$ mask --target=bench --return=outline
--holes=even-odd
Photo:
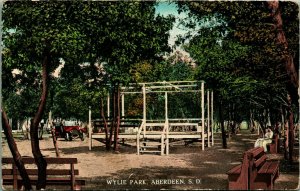
[[[269,189],[269,190],[273,189],[274,184],[275,180],[279,177],[279,161],[272,161],[268,160],[263,148],[262,147],[258,147],[247,151],[249,159],[249,173],[250,177],[249,184],[250,185],[249,189]]]
[[[75,178],[76,175],[79,175],[79,170],[74,168],[74,164],[77,164],[77,158],[44,158],[47,163],[47,171],[46,169],[47,177],[47,185],[69,185],[71,190],[80,190],[82,185],[85,185],[85,180]],[[7,164],[7,167],[2,167],[2,176],[4,185],[13,185],[13,190],[20,190],[22,187],[22,180],[20,175],[14,162],[13,158],[2,158],[2,163],[3,165]],[[33,157],[23,157],[23,161],[24,163],[32,185],[36,185],[37,181],[37,176],[38,172],[37,167],[35,164],[35,161]]]
[[[247,153],[245,152],[243,155],[243,159],[242,163],[234,167],[230,170],[227,172],[229,185],[229,189],[246,190],[248,189],[248,177],[249,165],[249,161]]]
[[[268,144],[267,143],[267,147],[271,154],[275,154],[278,153],[279,149],[279,138],[278,134],[274,134],[273,138],[272,139],[272,143]]]
[[[274,182],[279,176],[279,161],[267,161],[267,157],[262,147],[257,147],[246,151],[243,155],[243,160],[241,164],[234,167],[227,172],[228,176],[229,185],[229,189],[242,189],[240,190],[249,189],[273,189]]]

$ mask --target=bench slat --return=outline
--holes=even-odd
[[[68,185],[70,185],[70,179],[69,179],[62,177],[47,177],[47,184]],[[7,185],[11,185],[13,183],[13,179],[12,175],[4,175],[3,178],[3,184]],[[85,185],[86,183],[87,182],[83,179],[76,179],[75,182],[76,185]],[[30,177],[30,180],[32,184],[36,184],[37,180],[37,177]],[[20,176],[18,176],[18,181],[20,181],[22,180]]]
[[[257,167],[258,168],[266,162],[267,157],[268,156],[264,155],[258,159],[254,162],[255,167]]]
[[[268,161],[259,169],[258,173],[261,174],[274,174],[278,171],[279,167],[279,161]]]
[[[264,153],[264,151],[262,147],[258,147],[258,149],[256,149],[253,153],[253,157],[255,158],[260,155]]]
[[[228,175],[233,174],[240,174],[241,172],[241,170],[242,164],[240,164],[236,166],[232,168],[232,169],[227,172]]]
[[[256,157],[262,153],[264,153],[264,151],[262,147],[256,147],[251,149],[245,152],[251,155],[251,156],[255,158]]]
[[[76,179],[75,176],[79,174],[79,170],[74,168],[74,164],[78,163],[77,158],[48,158],[46,157],[44,158],[49,165],[58,163],[59,167],[51,167],[55,169],[46,169],[47,179],[47,185],[67,185],[71,186],[71,190],[80,189],[81,185],[85,185],[85,180],[81,179]],[[13,158],[4,157],[2,160],[2,164],[6,164],[11,168],[4,168],[2,171],[3,176],[2,177],[4,185],[13,185],[14,189],[22,185],[22,179],[18,171],[14,162]],[[38,169],[26,169],[32,184],[36,184],[37,182]],[[24,164],[35,164],[35,161],[33,157],[23,157],[22,160]],[[66,166],[63,167],[62,165],[67,165],[67,163],[69,168]],[[57,169],[62,168],[64,169]]]
[[[47,169],[46,172],[47,175],[71,175],[71,170],[67,169]],[[26,169],[26,170],[29,176],[30,175],[36,175],[38,174],[38,170],[36,169]],[[2,169],[2,174],[5,175],[11,175],[13,174],[13,170],[11,169]],[[74,171],[74,175],[79,175],[79,170],[75,169]],[[19,175],[19,171],[17,171],[18,176]]]
[[[59,158],[51,157],[49,158],[43,158],[46,160],[47,164],[72,164],[70,163],[76,164],[78,162],[77,159],[78,158]],[[33,157],[23,157],[22,160],[25,164],[35,164],[35,161]],[[13,158],[4,157],[3,159],[2,157],[2,163],[5,164],[5,163],[8,164],[12,164],[14,162]]]

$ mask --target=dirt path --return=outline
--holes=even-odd
[[[146,154],[137,156],[135,147],[120,146],[120,153],[109,152],[105,151],[104,144],[94,141],[93,151],[88,151],[88,140],[83,141],[77,140],[71,142],[67,142],[63,140],[58,140],[59,149],[62,157],[77,157],[79,161],[78,168],[81,176],[87,180],[86,185],[83,189],[89,190],[94,189],[100,190],[107,189],[156,189],[184,189],[188,190],[193,189],[227,189],[228,184],[226,172],[235,165],[239,164],[242,159],[242,155],[245,150],[252,148],[257,135],[252,135],[247,132],[242,132],[242,134],[231,138],[228,142],[228,149],[222,149],[220,135],[216,134],[215,145],[202,151],[201,146],[197,143],[187,146],[181,145],[171,146],[169,156],[152,155]],[[299,174],[299,163],[291,166],[286,165],[280,153],[276,155],[269,155],[270,158],[281,160],[280,175],[275,184],[275,189],[294,189],[298,188]],[[55,153],[51,139],[45,139],[40,142],[42,153],[46,156],[55,157]],[[18,148],[23,156],[31,156],[30,141],[17,141]],[[3,156],[11,156],[6,143],[3,148]]]

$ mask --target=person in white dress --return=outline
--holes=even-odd
[[[273,133],[273,131],[269,128],[267,128],[266,131],[264,138],[258,138],[255,143],[254,147],[263,147],[265,152],[267,152],[267,144],[272,143]]]

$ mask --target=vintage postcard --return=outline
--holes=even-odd
[[[1,87],[1,127],[2,131],[1,174],[1,190],[197,190],[201,189],[224,190],[253,190],[257,189],[292,190],[299,189],[299,93],[299,4],[295,1],[1,1]]]

